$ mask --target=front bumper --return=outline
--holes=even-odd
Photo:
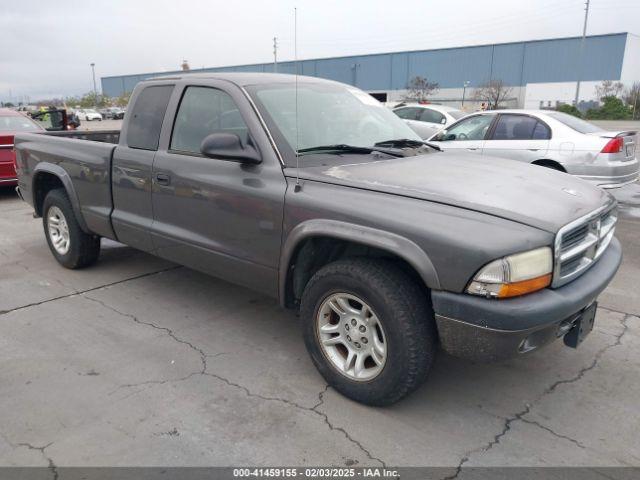
[[[18,184],[18,179],[16,178],[0,178],[0,187],[5,187],[14,186]]]
[[[513,299],[495,300],[471,295],[432,290],[432,301],[441,344],[445,350],[453,355],[480,361],[498,361],[536,350],[567,333],[571,326],[606,287],[614,277],[621,262],[622,254],[620,243],[614,238],[604,254],[589,270],[573,281],[557,289],[548,289]]]

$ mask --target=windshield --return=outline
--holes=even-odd
[[[16,115],[14,116],[0,116],[0,131],[17,132],[24,131],[28,131],[41,130],[41,128],[34,122],[28,118],[21,115]]]
[[[292,150],[303,150],[321,146],[334,145],[348,145],[358,147],[372,147],[377,143],[395,139],[422,140],[410,128],[391,111],[365,92],[345,85],[328,83],[312,83],[306,82],[298,84],[297,100],[298,108],[298,130],[296,135],[296,95],[295,84],[256,85],[250,89],[256,101],[282,135]]]
[[[598,127],[593,124],[568,114],[561,112],[545,112],[548,116],[583,134],[593,133],[602,131],[602,128]]]

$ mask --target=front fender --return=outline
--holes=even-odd
[[[429,288],[438,290],[441,288],[436,269],[426,253],[417,244],[406,238],[390,232],[360,225],[333,220],[323,219],[312,219],[299,224],[291,230],[284,243],[279,266],[279,295],[280,303],[284,306],[286,294],[287,277],[290,263],[299,245],[306,239],[314,237],[326,237],[349,241],[380,249],[402,258],[410,264],[418,273]]]
[[[62,183],[67,193],[79,225],[85,233],[90,233],[83,215],[80,208],[80,203],[71,178],[67,172],[61,166],[48,162],[39,162],[36,166],[33,172],[33,176],[31,188],[32,203],[35,207],[36,215],[41,216],[43,212],[37,208],[36,197],[36,187],[40,174],[47,173],[56,176]]]

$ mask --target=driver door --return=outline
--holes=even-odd
[[[151,232],[157,255],[190,267],[269,294],[276,294],[277,277],[283,215],[283,201],[286,185],[278,159],[270,156],[268,149],[262,148],[263,163],[255,165],[243,164],[221,158],[215,159],[204,156],[199,149],[205,137],[213,133],[230,133],[238,136],[243,144],[254,142],[265,134],[259,128],[250,106],[240,91],[229,89],[225,82],[214,85],[209,81],[206,85],[188,84],[172,100],[169,109],[177,112],[171,124],[164,126],[160,146],[154,158],[152,195],[153,221]]]
[[[433,137],[429,142],[436,144],[444,150],[462,150],[482,154],[486,137],[496,117],[496,114],[478,114],[463,119],[444,130]]]

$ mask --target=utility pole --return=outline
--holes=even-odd
[[[93,84],[94,96],[95,101],[97,107],[98,100],[96,84],[95,73],[95,63],[91,63],[90,65],[92,69]]]
[[[580,45],[580,49],[578,61],[578,76],[576,85],[575,102],[575,107],[578,108],[579,96],[583,62],[584,51],[584,47],[586,36],[588,18],[589,12],[590,0],[586,0],[585,5],[585,14],[584,18],[583,31]]]
[[[470,85],[470,81],[465,81],[463,84],[463,88],[462,101],[461,106],[463,110],[464,108],[464,107],[466,88]]]
[[[273,45],[274,65],[274,73],[277,73],[277,48],[278,46],[277,41],[277,37],[273,37]]]

